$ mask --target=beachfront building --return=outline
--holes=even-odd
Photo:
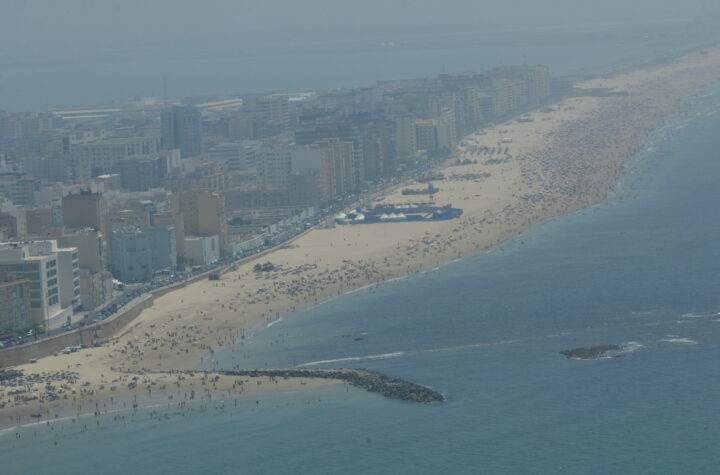
[[[220,251],[221,256],[231,255],[232,250],[228,239],[227,222],[224,196],[218,193],[202,189],[172,193],[170,202],[173,212],[183,214],[184,232],[186,236],[210,236],[217,235],[219,239]]]
[[[424,150],[430,153],[443,152],[450,152],[452,145],[451,128],[441,120],[435,119],[429,120],[417,120],[415,124],[417,147],[420,150]]]
[[[416,153],[416,134],[413,117],[410,113],[403,115],[399,115],[394,118],[394,126],[395,138],[394,142],[396,159],[400,160],[405,160],[414,158]]]
[[[16,332],[31,327],[30,318],[30,282],[25,279],[14,278],[8,275],[2,275],[0,278],[0,333]]]
[[[47,327],[51,319],[65,319],[73,314],[73,308],[81,305],[80,296],[79,281],[76,277],[77,271],[77,249],[71,248],[64,248],[58,249],[56,241],[32,241],[17,243],[0,243],[0,272],[6,273],[28,281],[30,285],[30,307],[29,326],[43,325]]]
[[[177,257],[177,266],[181,271],[184,267],[184,259],[185,253],[184,248],[185,232],[184,217],[180,212],[166,211],[167,212],[153,214],[151,217],[152,226],[159,227],[173,227],[175,232],[175,249]]]
[[[143,229],[136,227],[130,227],[114,231],[112,240],[113,244],[111,250],[112,258],[111,262],[113,275],[122,282],[149,282],[158,271],[173,272],[177,265],[177,257],[175,243],[175,232],[173,226],[157,226]]]
[[[77,248],[78,254],[80,296],[83,310],[92,310],[110,300],[112,296],[112,276],[106,270],[106,256],[105,245],[101,234],[97,231],[90,229],[85,229],[56,238],[59,246]]]
[[[82,305],[81,300],[80,288],[78,252],[77,248],[58,248],[55,241],[43,241],[55,248],[44,252],[53,252],[57,255],[58,269],[58,285],[61,307],[64,308],[70,307],[74,310],[80,310]]]
[[[327,202],[346,195],[354,190],[355,178],[353,166],[354,154],[353,144],[336,138],[321,140],[310,145],[298,146],[293,150],[292,163],[292,186],[291,193],[294,204],[305,205],[312,205]]]
[[[184,260],[187,265],[194,266],[206,266],[218,261],[220,257],[219,248],[219,237],[216,235],[203,237],[195,236],[184,237]]]

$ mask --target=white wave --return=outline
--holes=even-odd
[[[356,288],[347,290],[348,291],[343,292],[343,295],[348,295],[368,289],[369,289],[379,284],[373,282]]]
[[[393,358],[405,355],[405,352],[397,352],[393,353],[390,353],[374,355],[362,356],[339,358],[337,359],[321,360],[312,362],[304,363],[297,365],[299,367],[314,366],[333,363],[352,361],[360,361],[375,360],[382,359]]]
[[[691,319],[700,318],[704,318],[712,316],[713,315],[707,314],[688,313],[684,313],[686,314],[681,315],[681,318]]]
[[[413,350],[404,351],[374,355],[345,357],[336,359],[322,360],[298,364],[297,367],[315,366],[325,364],[352,361],[363,361],[392,358],[409,355],[427,353],[447,352],[477,348],[514,344],[549,338],[554,338],[567,335],[569,333],[559,333],[536,338],[505,340],[493,342],[487,342],[470,344],[447,347]]]
[[[266,328],[269,328],[273,326],[278,323],[282,322],[283,321],[283,317],[281,315],[280,317],[270,322],[266,325]]]
[[[463,345],[448,347],[414,351],[414,353],[423,353],[444,352],[453,351],[476,348],[495,346],[506,345],[524,342],[529,340],[516,339],[514,340],[507,340],[495,342],[481,343]]]
[[[625,354],[628,353],[632,353],[640,350],[644,348],[646,348],[646,346],[638,342],[634,341],[631,341],[624,344],[621,353]]]
[[[682,344],[686,344],[695,345],[700,344],[696,341],[688,338],[669,338],[665,339],[661,339],[660,341],[664,342]]]

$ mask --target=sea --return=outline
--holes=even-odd
[[[661,124],[600,204],[540,224],[490,249],[397,280],[351,292],[290,314],[247,332],[246,343],[217,350],[208,364],[222,368],[244,367],[367,368],[431,387],[445,395],[447,402],[431,404],[402,402],[341,385],[299,389],[250,391],[238,399],[190,404],[184,409],[157,407],[128,412],[123,420],[113,416],[14,428],[0,432],[0,473],[15,474],[398,474],[718,474],[720,463],[720,120],[720,89],[693,100],[687,117]],[[620,357],[591,360],[567,359],[561,350],[616,343],[627,348]]]

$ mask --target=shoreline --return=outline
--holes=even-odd
[[[405,277],[476,252],[484,252],[540,222],[573,213],[604,201],[624,171],[628,159],[636,155],[665,118],[682,117],[687,108],[681,102],[694,96],[720,78],[720,48],[684,56],[670,64],[587,81],[583,87],[609,87],[630,92],[631,96],[616,98],[573,97],[547,107],[553,111],[529,111],[530,122],[517,122],[517,118],[463,138],[454,159],[438,168],[447,178],[438,182],[437,203],[450,203],[465,210],[464,217],[444,222],[416,223],[384,223],[311,230],[286,246],[246,262],[222,276],[220,281],[198,281],[163,295],[106,345],[71,354],[43,358],[36,363],[17,366],[27,373],[77,372],[67,391],[92,391],[95,398],[114,379],[125,382],[133,375],[160,386],[171,370],[192,370],[212,357],[215,348],[243,343],[253,325],[272,325],[289,312],[327,302],[333,297]],[[407,202],[413,199],[400,193],[406,182],[385,192],[386,202]],[[252,268],[257,259],[270,260],[278,269],[268,272],[254,272]],[[30,384],[29,393],[42,393],[40,384]],[[0,402],[8,402],[7,391],[0,387]],[[499,147],[504,136],[514,140],[506,146]],[[485,153],[488,148],[501,149],[498,153]],[[469,160],[469,164],[454,164],[454,160]],[[12,401],[0,414],[7,414]],[[20,409],[31,404],[16,404]]]

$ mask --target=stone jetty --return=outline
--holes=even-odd
[[[341,380],[353,386],[364,389],[370,392],[375,392],[389,398],[412,402],[420,402],[427,403],[444,401],[443,395],[429,388],[397,378],[393,378],[378,372],[364,369],[256,369],[254,370],[238,370],[220,371],[219,374],[234,376],[284,378],[315,378]]]

